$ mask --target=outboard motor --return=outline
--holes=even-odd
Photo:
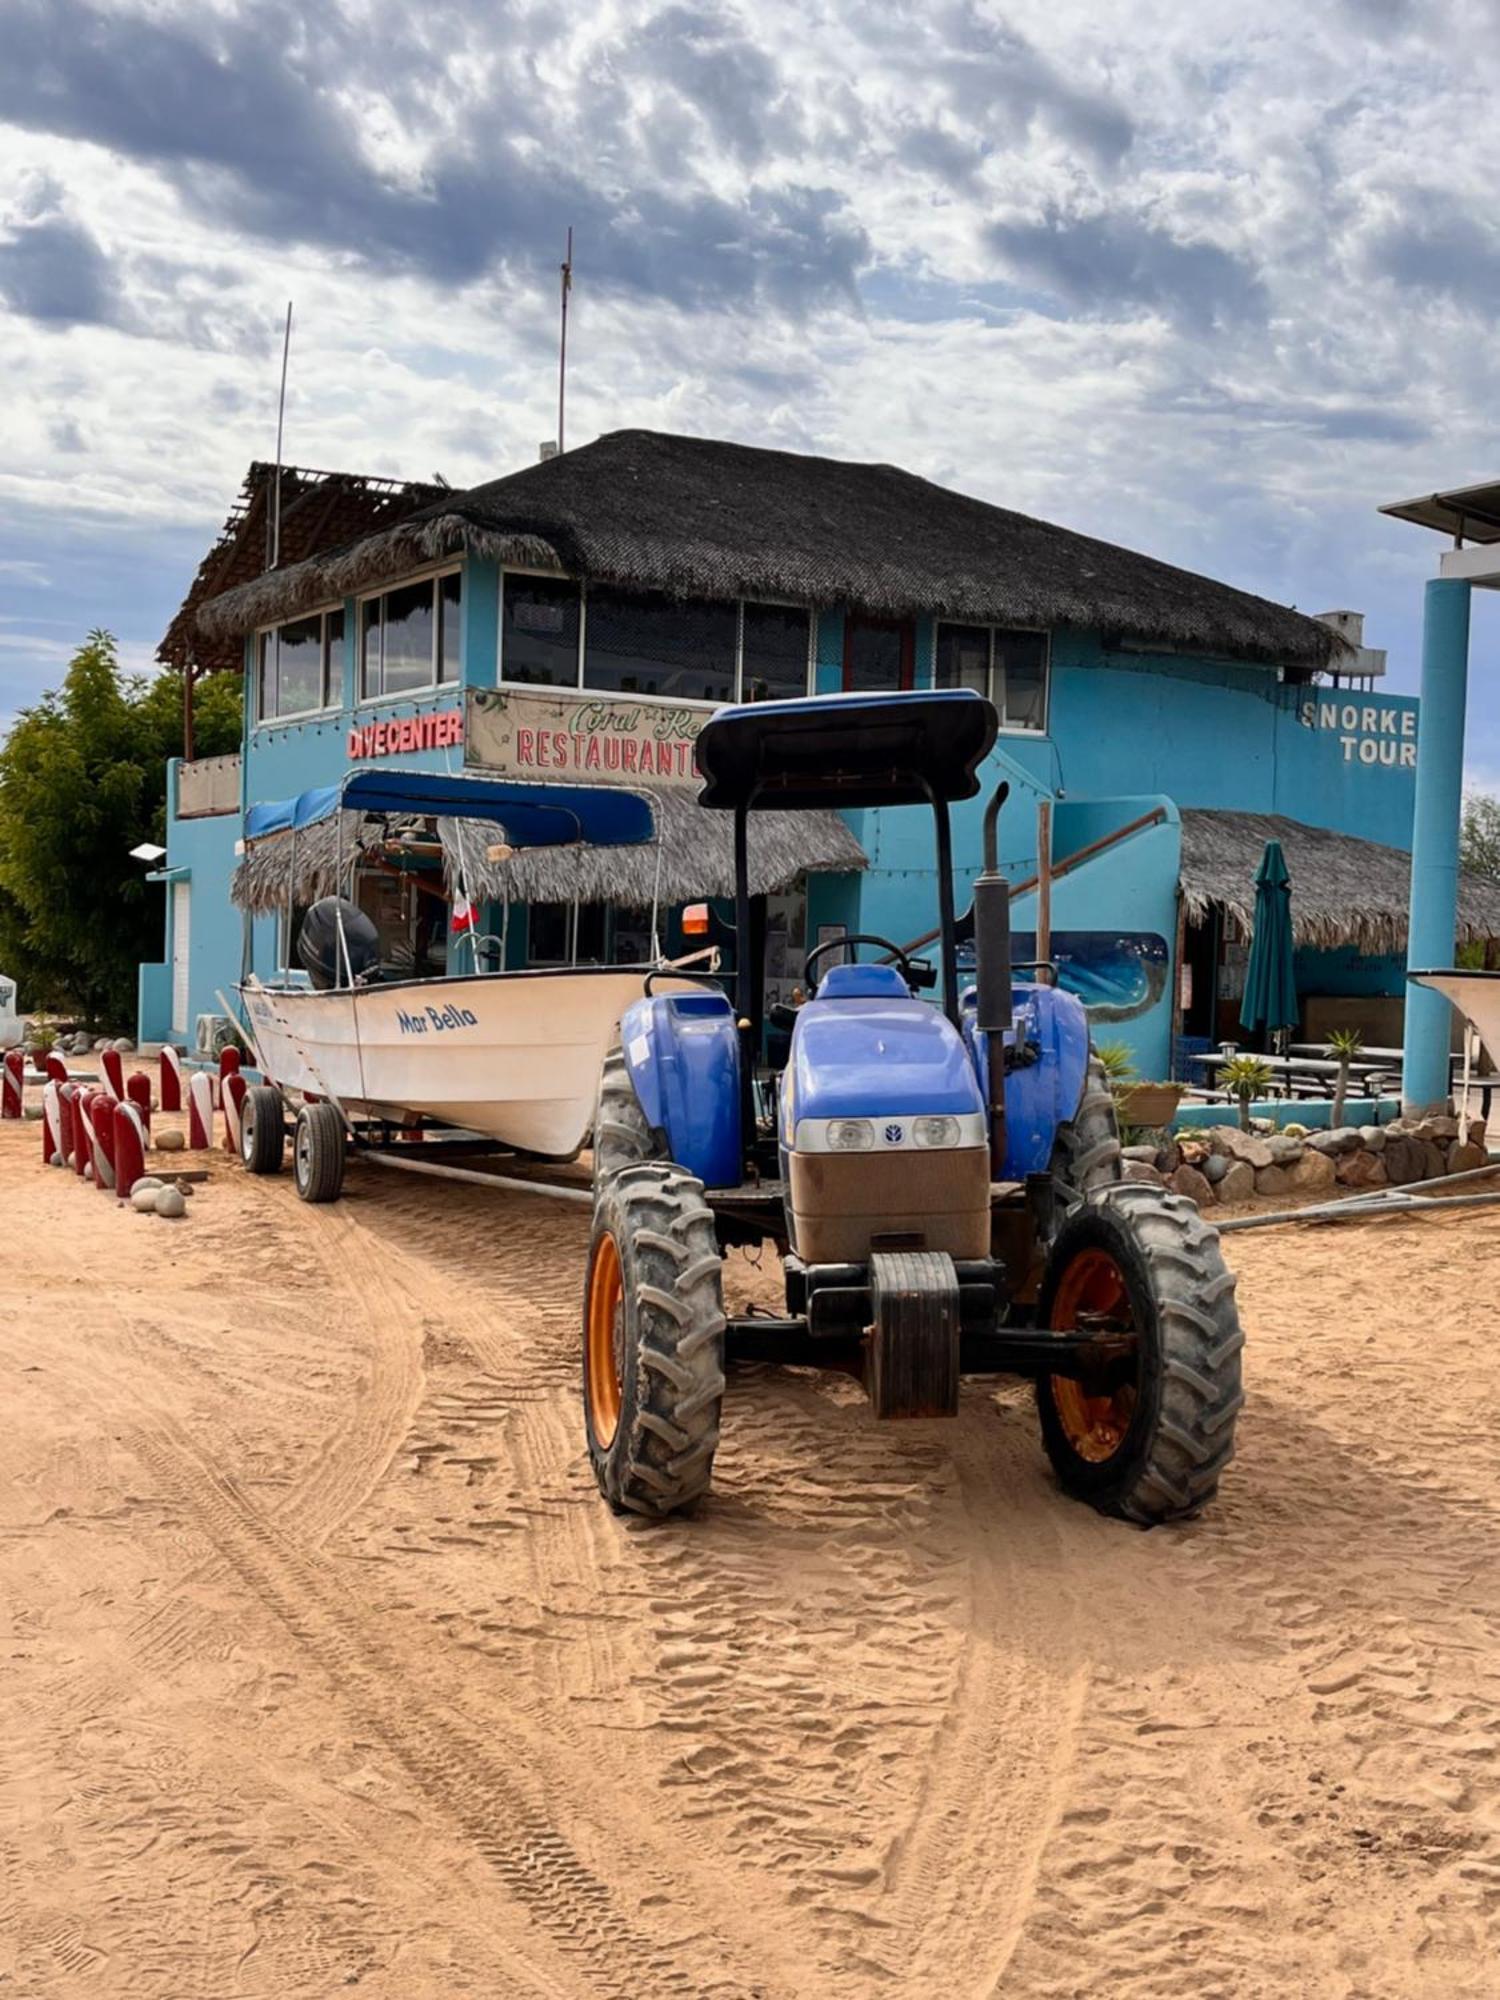
[[[379,964],[379,936],[373,921],[349,899],[330,895],[314,903],[305,914],[296,942],[296,957],[316,990],[326,991],[348,982],[357,982]]]

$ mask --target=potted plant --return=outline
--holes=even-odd
[[[1338,1062],[1338,1070],[1334,1085],[1330,1121],[1333,1128],[1343,1125],[1351,1062],[1362,1053],[1363,1045],[1362,1033],[1356,1028],[1340,1028],[1330,1032],[1326,1047],[1327,1055]]]
[[[33,1023],[27,1032],[26,1043],[34,1069],[40,1071],[45,1069],[47,1058],[57,1046],[56,1032],[49,1026]]]
[[[1128,1045],[1123,1042],[1097,1044],[1093,1053],[1101,1064],[1116,1100],[1117,1119],[1122,1125],[1137,1129],[1154,1130],[1170,1126],[1176,1115],[1183,1093],[1180,1085],[1136,1078],[1133,1056]]]
[[[1246,1132],[1250,1131],[1250,1106],[1254,1099],[1265,1095],[1274,1079],[1272,1069],[1264,1059],[1252,1054],[1239,1054],[1228,1059],[1218,1073],[1218,1082],[1233,1094],[1238,1103],[1240,1128]]]

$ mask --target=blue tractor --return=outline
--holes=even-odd
[[[997,727],[992,704],[966,690],[727,707],[708,721],[697,743],[703,805],[734,813],[737,951],[733,1001],[717,985],[651,994],[630,1008],[601,1080],[595,1128],[595,1199],[585,1296],[584,1395],[589,1452],[601,1491],[615,1509],[661,1517],[696,1502],[709,1486],[730,1359],[841,1369],[860,1378],[878,1418],[954,1416],[963,1375],[1015,1374],[1034,1379],[1044,1446],[1065,1490],[1143,1525],[1192,1514],[1212,1495],[1233,1448],[1243,1337],[1217,1236],[1186,1197],[1124,1177],[1113,1106],[1080,1002],[1048,979],[1013,981],[1008,886],[997,864],[1000,787],[984,813],[985,862],[963,921],[955,918],[949,803],[974,797]],[[772,1022],[791,1037],[780,1075],[761,1072],[762,1010],[747,863],[749,814],[780,809],[927,805],[935,819],[939,965],[879,936],[842,936],[807,953],[804,1005]],[[771,1243],[782,1255],[786,1314],[725,1318],[721,1266],[726,1248]],[[960,985],[959,945],[973,946],[973,984]]]

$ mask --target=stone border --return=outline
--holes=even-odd
[[[1489,1162],[1484,1120],[1472,1120],[1465,1131],[1457,1117],[1441,1114],[1386,1124],[1304,1131],[1294,1126],[1245,1132],[1234,1126],[1192,1127],[1162,1134],[1157,1140],[1123,1148],[1125,1178],[1169,1187],[1193,1200],[1200,1209],[1239,1205],[1258,1197],[1332,1196],[1339,1187],[1355,1191],[1413,1183],[1481,1168]]]

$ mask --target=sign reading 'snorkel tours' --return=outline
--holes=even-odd
[[[508,776],[542,780],[697,787],[700,782],[694,763],[694,744],[710,710],[612,697],[478,688],[467,690],[465,765]]]

